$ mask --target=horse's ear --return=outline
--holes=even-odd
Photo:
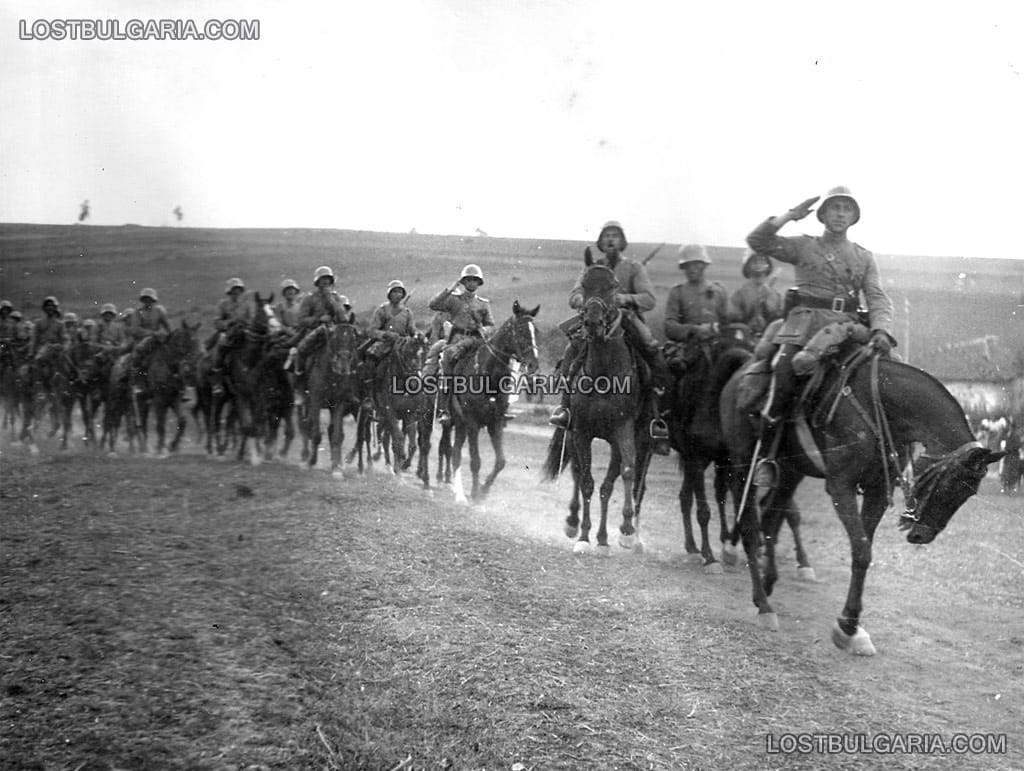
[[[584,262],[587,267],[591,266],[593,263],[593,257],[592,252],[590,246],[586,246],[584,253]]]
[[[540,308],[540,304],[538,304],[533,310],[528,312],[528,315],[532,317],[536,317],[539,312]]]
[[[274,297],[275,292],[272,292],[268,298],[265,300],[266,304],[272,304]]]
[[[518,299],[516,299],[513,304],[513,314],[517,316],[521,315],[522,309]]]

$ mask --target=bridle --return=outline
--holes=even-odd
[[[590,297],[585,300],[583,308],[584,327],[586,328],[588,337],[594,339],[594,324],[588,320],[588,310],[595,306],[599,307],[603,326],[601,339],[610,339],[621,329],[622,313],[621,309],[599,296],[595,295]]]

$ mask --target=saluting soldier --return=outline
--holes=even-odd
[[[459,279],[432,298],[428,306],[431,310],[448,313],[451,320],[452,327],[442,359],[443,375],[450,376],[457,361],[463,353],[473,348],[493,332],[495,324],[491,311],[489,300],[478,296],[476,292],[484,283],[482,270],[475,264],[468,264],[462,270]],[[439,411],[438,420],[444,425],[450,424],[451,418],[450,410],[452,389],[445,388],[445,397]],[[442,385],[448,380],[444,377]]]
[[[795,266],[796,292],[782,325],[772,339],[779,348],[773,360],[773,378],[768,402],[762,414],[761,444],[768,451],[758,467],[755,483],[762,487],[774,485],[779,477],[775,459],[778,427],[787,415],[797,388],[797,378],[791,359],[822,328],[835,322],[859,324],[858,312],[861,296],[867,305],[871,344],[887,356],[896,342],[891,332],[893,325],[893,305],[882,286],[876,262],[871,252],[848,239],[846,231],[860,220],[860,207],[848,188],[840,186],[830,190],[822,200],[816,215],[825,228],[821,236],[782,237],[776,234],[787,223],[805,218],[819,197],[809,198],[781,215],[765,220],[748,235],[747,243],[753,251]]]
[[[729,314],[730,320],[747,325],[755,336],[761,336],[769,324],[783,315],[783,302],[781,294],[770,285],[769,278],[773,270],[773,264],[771,258],[748,249],[742,268],[742,275],[747,281],[731,295]]]

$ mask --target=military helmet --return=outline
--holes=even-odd
[[[140,300],[147,298],[151,299],[155,302],[159,301],[159,299],[156,290],[152,288],[144,288],[141,292],[139,296]]]
[[[482,285],[485,282],[481,268],[475,264],[467,264],[462,270],[460,277],[460,282],[467,278],[475,278],[479,280]]]
[[[755,260],[760,260],[766,263],[768,275],[774,270],[774,265],[772,259],[766,255],[755,252],[749,248],[745,250],[744,259],[741,271],[744,278],[750,278],[753,273],[753,264]]]
[[[860,209],[859,204],[853,196],[848,187],[842,186],[838,186],[829,190],[819,204],[816,213],[817,219],[824,224],[824,211],[828,203],[832,200],[844,198],[850,201],[854,206],[856,213],[855,217],[851,225],[856,224],[860,218]]]
[[[619,252],[624,252],[628,246],[627,239],[623,228],[620,222],[614,220],[610,220],[603,225],[598,236],[596,243],[597,248],[603,253],[603,250],[601,246],[601,241],[606,231],[613,228],[618,230],[622,238],[622,246]]]
[[[239,277],[231,277],[226,282],[225,294],[230,294],[235,288],[245,290],[244,282]]]
[[[76,313],[72,312],[66,312],[63,317],[64,323],[78,323],[79,319]]]
[[[351,304],[347,296],[343,295],[338,295],[338,298],[342,305],[347,308],[351,308]]]
[[[686,264],[692,262],[700,262],[710,266],[711,261],[704,246],[700,244],[688,244],[680,247],[678,251],[679,260],[677,265],[681,268]]]
[[[96,319],[90,318],[83,321],[82,324],[83,328],[91,328],[97,326]]]
[[[328,266],[321,266],[316,269],[314,275],[314,285],[316,285],[319,280],[324,277],[330,277],[333,281],[335,277],[334,271]]]
[[[109,313],[116,316],[118,311],[115,305],[111,303],[105,303],[101,308],[100,316],[105,315]]]
[[[8,309],[9,310],[13,310],[13,304],[8,300],[2,300],[0,303],[0,310]]]
[[[280,288],[283,291],[289,288],[292,288],[300,292],[300,286],[295,280],[291,279],[286,279],[281,282]]]
[[[13,319],[20,320],[24,317],[21,310],[15,309],[11,311],[10,317]]]
[[[407,295],[407,291],[404,283],[400,280],[396,279],[389,282],[387,286],[387,290],[386,295],[390,296],[391,291],[395,289],[399,289],[403,292],[403,297]]]
[[[54,307],[59,309],[59,302],[55,296],[48,296],[44,298],[42,303],[42,307],[45,311],[46,305],[53,305]]]

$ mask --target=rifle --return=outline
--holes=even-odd
[[[642,260],[641,264],[645,266],[651,261],[666,244],[664,242],[660,244]]]

